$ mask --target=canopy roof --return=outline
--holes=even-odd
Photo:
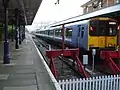
[[[12,19],[15,20],[15,9],[19,9],[21,13],[22,21],[22,23],[26,23],[24,24],[28,25],[32,24],[33,20],[40,5],[42,1],[43,0],[9,0],[8,12],[8,16],[9,22],[10,24]],[[4,20],[4,13],[3,0],[0,0],[0,22],[3,22]]]

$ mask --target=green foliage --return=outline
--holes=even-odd
[[[3,40],[4,30],[3,24],[0,23],[0,41]],[[12,25],[8,25],[8,37],[9,39],[12,35],[13,34],[12,29]]]
[[[8,25],[8,37],[10,38],[12,35],[13,34],[12,29],[12,25]]]

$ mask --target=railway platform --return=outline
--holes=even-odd
[[[0,43],[0,90],[61,90],[59,85],[58,84],[56,80],[53,76],[47,65],[43,59],[43,57],[42,57],[34,43],[30,34],[26,34],[26,38],[22,43],[22,45],[20,45],[20,49],[14,49],[14,42],[10,42],[10,64],[2,64],[3,60],[3,42]]]

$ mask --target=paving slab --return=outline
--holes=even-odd
[[[18,73],[16,74],[10,74],[8,79],[35,79],[35,73]],[[6,74],[5,74],[6,76],[8,75]],[[3,73],[3,75],[4,75],[4,74]]]

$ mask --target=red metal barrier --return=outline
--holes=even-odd
[[[57,78],[57,75],[55,69],[54,62],[54,58],[58,56],[69,56],[74,60],[75,60],[77,64],[77,68],[80,74],[82,74],[86,79],[88,76],[84,69],[82,64],[79,59],[78,54],[79,56],[79,49],[78,48],[76,49],[67,49],[61,50],[63,49],[57,50],[46,51],[46,57],[47,55],[49,59],[50,57],[50,65],[49,65],[52,72],[55,77]]]
[[[64,25],[62,25],[62,30],[61,28],[62,36],[62,49],[56,50],[46,51],[46,57],[47,55],[49,59],[50,57],[50,65],[49,65],[52,72],[55,77],[57,78],[57,75],[55,69],[54,62],[54,58],[58,56],[69,56],[74,60],[76,61],[78,70],[80,74],[81,73],[84,77],[88,77],[85,71],[81,62],[80,61],[78,55],[79,57],[79,49],[78,48],[76,49],[64,49],[65,45],[64,47]]]
[[[120,73],[120,68],[116,65],[112,59],[115,58],[120,58],[119,56],[119,52],[117,51],[109,51],[103,50],[105,51],[101,51],[100,54],[100,58],[104,60],[104,62],[103,69],[104,71],[108,64],[110,70],[112,74],[115,74]]]

